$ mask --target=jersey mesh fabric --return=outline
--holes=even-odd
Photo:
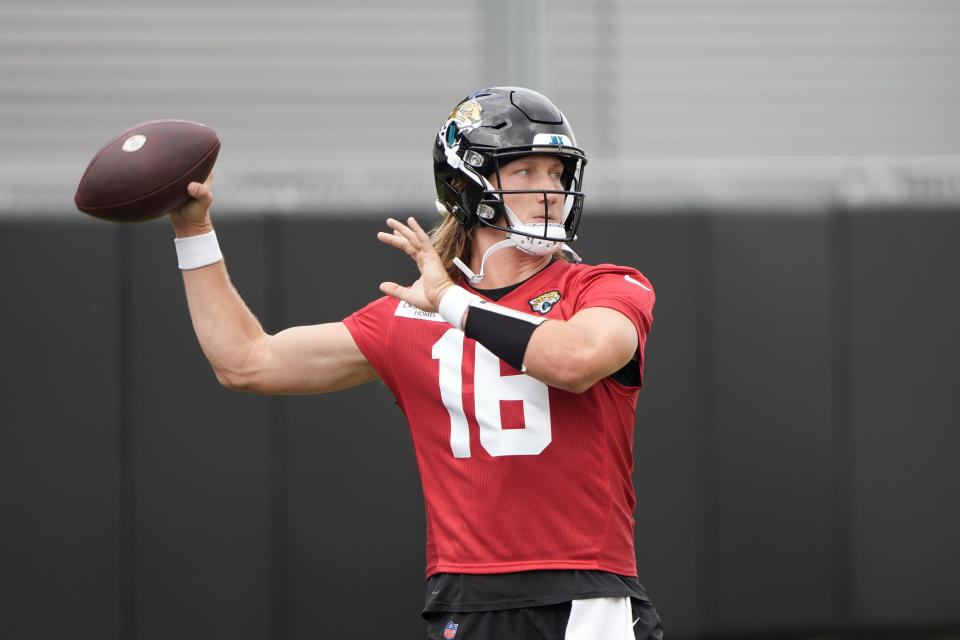
[[[427,576],[438,572],[487,574],[544,569],[586,569],[636,576],[633,536],[634,495],[631,481],[633,432],[638,387],[626,387],[607,378],[580,395],[547,386],[513,369],[438,317],[386,296],[373,302],[344,320],[357,344],[395,396],[409,423],[424,492],[427,518]],[[582,308],[603,306],[622,312],[637,327],[641,353],[651,326],[654,295],[649,282],[636,270],[611,265],[587,266],[555,262],[498,301],[500,305],[549,318],[567,319]]]

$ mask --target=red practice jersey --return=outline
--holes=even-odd
[[[394,394],[409,423],[424,492],[427,522],[427,576],[440,572],[485,574],[544,569],[600,570],[636,576],[633,530],[632,443],[638,387],[626,387],[608,377],[580,395],[551,387],[517,371],[439,317],[389,297],[376,300],[344,320],[355,342]],[[654,294],[648,279],[634,269],[609,265],[590,266],[555,262],[497,301],[500,305],[537,316],[565,320],[587,307],[607,307],[620,312],[635,324],[639,339],[639,363],[642,372],[644,345],[651,326]]]

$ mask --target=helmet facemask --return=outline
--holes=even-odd
[[[540,189],[507,190],[498,187],[482,177],[484,188],[475,212],[478,224],[507,232],[507,237],[514,239],[519,250],[534,255],[551,255],[567,243],[575,240],[582,212],[584,195],[580,189],[585,158],[580,150],[570,146],[558,145],[548,150],[541,147],[510,148],[499,150],[493,156],[494,172],[490,175],[495,178],[496,185],[501,185],[500,168],[516,159],[533,154],[545,154],[559,157],[564,168],[560,179],[562,190]],[[505,197],[514,194],[542,194],[544,210],[542,222],[522,222],[507,205]],[[560,222],[551,221],[549,198],[556,194],[564,198]]]

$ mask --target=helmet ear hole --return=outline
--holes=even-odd
[[[461,190],[454,185],[454,178],[449,178],[442,182],[444,191],[442,200],[446,202],[458,199]]]
[[[454,176],[449,176],[444,179],[437,182],[438,198],[438,202],[461,223],[461,225],[468,226],[469,222],[469,209],[465,206],[467,199],[463,183],[459,179]]]
[[[461,224],[466,227],[472,226],[473,220],[473,207],[471,201],[471,196],[465,184],[457,178],[453,178],[450,188],[455,191],[456,195],[453,201],[459,203],[453,206],[453,212]]]

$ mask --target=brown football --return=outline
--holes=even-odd
[[[185,187],[192,181],[204,182],[212,169],[220,149],[220,141],[214,130],[202,124],[183,120],[155,120],[133,126],[113,138],[95,154],[79,182],[75,197],[76,206],[81,211],[95,217],[116,222],[139,222],[159,217],[181,206],[190,199]]]

